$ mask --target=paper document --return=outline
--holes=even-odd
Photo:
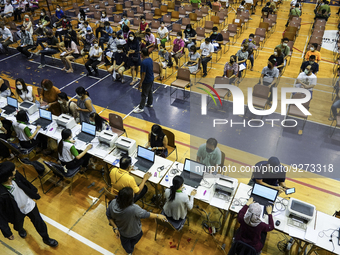
[[[215,197],[213,197],[210,202],[209,204],[214,207],[222,209],[224,209],[224,208],[226,201]]]
[[[289,227],[289,232],[288,230],[289,236],[298,238],[303,240],[305,236],[306,231],[302,229],[296,227],[290,226]]]
[[[85,142],[78,139],[76,139],[75,144],[74,144],[76,148],[80,150],[84,150],[86,146],[86,143]]]
[[[306,240],[311,243],[316,243],[317,241],[318,235],[318,231],[313,229],[314,228],[307,227],[307,229],[305,235],[305,240]]]

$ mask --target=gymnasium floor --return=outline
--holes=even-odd
[[[15,79],[20,77],[37,89],[42,79],[50,79],[55,85],[71,97],[75,96],[75,89],[81,85],[89,92],[97,111],[105,118],[111,111],[123,116],[128,135],[143,146],[147,140],[147,134],[154,122],[171,130],[175,133],[179,156],[178,161],[183,162],[186,157],[195,158],[198,146],[210,137],[215,137],[219,143],[219,148],[226,153],[226,165],[240,167],[254,164],[273,155],[278,156],[283,164],[319,164],[327,166],[333,164],[335,172],[318,174],[308,173],[288,175],[287,186],[296,188],[297,192],[294,197],[314,204],[318,210],[330,214],[339,209],[340,195],[338,191],[339,181],[338,167],[339,159],[340,134],[338,130],[330,139],[329,110],[332,102],[333,54],[325,37],[318,77],[318,84],[315,88],[310,110],[311,114],[301,136],[299,132],[303,123],[299,119],[297,128],[284,128],[278,125],[271,126],[269,120],[260,128],[222,126],[214,129],[211,124],[213,118],[230,119],[232,115],[231,102],[223,101],[223,107],[216,108],[211,102],[208,107],[209,115],[203,117],[200,113],[200,104],[199,83],[191,87],[190,100],[185,101],[170,97],[170,85],[175,79],[176,71],[162,84],[154,83],[154,108],[146,108],[143,114],[133,114],[132,110],[140,103],[140,93],[135,86],[129,86],[131,78],[127,79],[125,83],[113,82],[103,66],[99,78],[85,76],[86,71],[83,65],[77,65],[74,74],[67,74],[61,70],[62,66],[60,59],[47,58],[47,66],[43,69],[37,69],[41,59],[37,54],[33,61],[29,61],[12,48],[10,54],[0,55],[0,63],[1,77],[9,79],[13,90]],[[99,192],[105,185],[98,172],[91,172],[88,179],[81,177],[75,180],[72,197],[68,193],[68,186],[55,187],[37,203],[47,222],[51,237],[59,241],[59,248],[52,249],[43,244],[29,221],[24,222],[29,234],[24,242],[15,232],[15,241],[0,238],[0,254],[125,254],[118,241],[114,236],[106,220],[104,198]],[[170,231],[160,232],[158,239],[154,242],[155,225],[151,220],[142,221],[144,236],[136,247],[135,254],[189,254],[223,254],[213,239],[202,231],[201,223],[205,218],[194,209],[190,214],[190,227],[184,231],[179,252],[170,246],[177,244],[178,236]],[[279,44],[287,18],[290,3],[285,1],[278,11],[278,23],[274,32],[269,37],[255,62],[254,71],[247,70],[246,78],[239,86],[246,96],[247,87],[255,85],[275,46]],[[280,81],[279,87],[292,87],[298,74],[307,42],[313,16],[314,4],[304,4],[301,29],[294,45],[294,51],[291,62]],[[213,84],[214,77],[222,75],[225,62],[240,48],[240,42],[254,32],[260,21],[260,8],[257,9],[248,27],[237,41],[216,64],[214,55],[212,67],[205,79],[198,78],[199,82]],[[280,254],[276,244],[285,237],[273,230],[269,235],[262,254]],[[338,20],[337,7],[332,6],[332,15],[327,23],[326,31],[336,30]],[[232,231],[225,236],[224,232],[216,236],[218,244],[226,243],[226,252],[230,246]],[[219,220],[220,213],[202,203],[196,203],[207,210],[212,220]],[[249,120],[257,117],[248,112],[245,116],[233,116],[233,121]],[[247,183],[250,175],[246,173],[233,174],[241,182]],[[279,99],[277,112],[265,118],[282,120]],[[229,15],[229,23],[234,18],[232,11]],[[39,181],[33,183],[41,190]],[[28,174],[28,180],[33,179],[33,175]],[[184,93],[178,90],[178,98]],[[149,198],[153,188],[149,186]],[[168,159],[175,160],[173,153]],[[49,161],[54,158],[43,157]],[[88,186],[94,181],[94,186]],[[157,211],[151,207],[147,209]]]

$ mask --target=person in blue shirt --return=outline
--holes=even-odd
[[[147,48],[143,48],[141,52],[142,52],[142,58],[143,60],[141,64],[141,79],[138,87],[139,91],[141,88],[141,100],[139,106],[134,109],[133,113],[140,113],[144,111],[145,101],[146,103],[146,97],[148,97],[147,105],[145,106],[152,108],[153,106],[153,98],[152,89],[154,80],[153,65],[153,61],[149,56],[149,52]]]
[[[101,32],[101,37],[99,39],[99,43],[100,47],[104,50],[104,43],[109,41],[112,36],[113,30],[111,26],[110,25],[109,21],[105,21],[104,24],[104,28]]]
[[[60,5],[57,5],[56,8],[55,16],[57,17],[58,21],[64,16],[64,11],[62,10],[61,9]]]

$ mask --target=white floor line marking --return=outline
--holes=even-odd
[[[22,53],[17,53],[13,55],[12,55],[0,60],[0,62],[1,62],[8,59],[18,55]]]
[[[41,215],[44,221],[55,227],[68,235],[69,235],[86,245],[102,254],[107,255],[113,255],[115,254],[111,252],[94,243],[88,239],[67,228],[59,223],[42,214]]]
[[[67,87],[73,83],[85,77],[85,75],[81,75],[80,77],[72,81],[61,88],[59,89],[61,90]]]

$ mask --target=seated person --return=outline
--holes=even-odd
[[[22,26],[21,29],[21,35],[20,46],[17,47],[17,50],[28,58],[30,59],[33,58],[33,53],[29,52],[28,50],[35,47],[34,44],[33,40],[32,35],[29,31],[26,30],[24,26]]]
[[[121,24],[121,30],[119,31],[122,31],[122,29],[124,26],[128,26],[128,27],[130,26],[130,22],[128,18],[127,19],[127,15],[128,14],[124,13],[123,12],[122,19],[119,23]]]
[[[116,32],[114,31],[113,30],[112,35],[107,44],[107,47],[103,53],[104,60],[105,62],[105,66],[107,66],[111,65],[110,60],[109,61],[108,56],[112,61],[113,55],[116,51],[117,53],[118,40],[116,36]]]
[[[80,45],[79,44],[77,33],[74,29],[73,31],[72,25],[68,25],[70,26],[67,26],[67,31],[65,35],[64,34],[64,38],[65,36],[70,37],[72,41],[76,43],[76,45]]]
[[[64,47],[61,47],[59,48],[63,51],[60,55],[60,57],[64,65],[64,68],[61,70],[64,71],[66,70],[66,73],[73,73],[73,70],[71,61],[72,61],[79,57],[80,53],[76,44],[69,36],[65,36],[63,44],[64,44]]]
[[[297,3],[296,2],[295,8],[291,9],[290,12],[288,20],[285,26],[288,27],[290,20],[294,17],[300,17],[302,13],[300,9],[300,5]]]
[[[21,14],[25,12],[25,9],[27,2],[23,0],[18,0],[16,5],[12,7],[14,7],[13,17],[14,15],[14,21],[20,21],[20,22],[22,21],[21,16]]]
[[[92,28],[91,27],[87,21],[82,22],[84,23],[79,23],[77,29],[74,30],[76,31],[78,40],[84,40],[86,36],[88,30],[92,32]]]
[[[295,87],[299,88],[303,88],[309,90],[312,97],[313,89],[317,83],[317,79],[316,75],[314,75],[311,69],[311,65],[308,65],[303,72],[300,73],[297,78],[295,85]]]
[[[216,50],[216,48],[220,49],[221,47],[221,45],[217,42],[223,42],[223,37],[221,33],[218,33],[218,29],[215,25],[212,30],[213,31],[211,35],[210,34],[210,38],[211,42]]]
[[[169,53],[166,49],[165,44],[160,44],[159,48],[159,62],[158,62],[160,70],[160,74],[158,78],[158,80],[163,80],[164,78],[164,69],[166,69],[168,67],[172,67],[173,63],[172,64],[172,59]]]
[[[184,187],[184,180],[182,176],[174,176],[171,187],[165,190],[164,194],[166,201],[163,210],[166,217],[173,221],[184,220],[187,216],[187,211],[193,208],[194,201],[194,197],[198,191],[192,189],[189,198],[187,194],[182,191]]]
[[[148,190],[147,186],[145,184],[150,177],[151,177],[151,173],[149,172],[145,173],[141,183],[137,185],[135,180],[134,177],[129,174],[133,169],[133,167],[131,164],[131,157],[127,156],[122,156],[119,164],[120,168],[114,167],[112,169],[110,173],[110,176],[112,189],[112,193],[114,189],[118,191],[119,191],[125,187],[129,187],[132,188],[135,195],[134,198],[134,203],[135,203],[140,199],[144,197]]]
[[[56,5],[56,10],[55,15],[58,21],[60,21],[64,16],[64,11],[62,10],[61,9],[60,5]]]
[[[5,51],[8,52],[8,46],[13,43],[13,36],[10,30],[5,26],[4,22],[0,22],[0,43]]]
[[[15,82],[16,86],[15,93],[15,97],[18,101],[19,102],[27,101],[29,102],[36,103],[39,108],[40,105],[34,94],[32,86],[27,86],[25,82],[22,78],[17,78]]]
[[[325,9],[322,9],[324,10],[320,10],[322,11],[317,13],[316,14],[314,18],[314,20],[319,19],[323,19],[327,21],[328,21],[329,16],[328,15]]]
[[[0,77],[0,96],[3,97],[7,98],[7,97],[11,96],[12,92],[11,91],[9,81]]]
[[[285,182],[286,174],[278,158],[276,157],[271,157],[266,161],[262,161],[258,162],[255,166],[256,168],[256,172],[254,172],[251,179],[247,185],[254,186],[254,183],[256,183],[275,189],[281,192],[285,191],[287,188]]]
[[[101,132],[103,130],[111,130],[111,128],[108,122],[98,114],[96,112],[92,112],[89,117],[89,123],[96,126],[96,130],[97,132]]]
[[[195,29],[193,29],[191,24],[187,24],[186,27],[186,29],[184,31],[184,41],[187,48],[190,49],[192,45],[196,46],[197,33],[196,33]]]
[[[279,70],[275,67],[276,61],[276,59],[274,58],[270,58],[268,61],[268,65],[264,67],[261,73],[260,82],[261,85],[269,86],[270,88],[270,93],[269,100],[271,103],[272,99],[272,91],[275,86],[276,83],[279,76]]]
[[[212,53],[214,52],[214,48],[212,44],[211,43],[209,38],[205,38],[205,40],[202,44],[201,42],[200,48],[201,62],[203,70],[203,78],[207,76],[207,66],[208,62],[212,60]]]
[[[73,116],[76,121],[76,123],[79,123],[79,113],[77,110],[77,106],[76,102],[70,100],[65,92],[62,92],[58,94],[58,102],[60,105],[61,112],[62,114],[66,114],[72,116]]]
[[[104,27],[101,31],[101,37],[99,39],[99,44],[102,49],[104,49],[104,43],[108,42],[112,37],[113,30],[111,26],[110,25],[109,21],[105,21],[104,23]]]
[[[318,64],[321,60],[321,54],[318,50],[317,52],[318,45],[317,43],[313,43],[310,47],[309,52],[308,50],[305,56],[305,61],[309,61],[309,57],[312,55],[314,55],[317,62]]]
[[[199,66],[200,55],[197,51],[197,49],[195,45],[192,45],[189,50],[189,54],[188,56],[189,60],[186,64],[191,74],[197,71]]]
[[[168,139],[166,135],[163,132],[161,126],[160,126],[156,124],[154,126],[153,124],[151,131],[148,136],[148,143],[147,147],[153,151],[155,151],[155,154],[159,156],[161,156],[165,158],[168,156],[168,151],[167,147],[168,143]]]
[[[285,60],[289,57],[290,51],[290,47],[288,46],[289,40],[288,38],[284,38],[281,40],[281,44],[278,45],[274,48],[280,48],[281,51],[284,57],[285,61],[287,61]]]
[[[272,213],[272,206],[268,206],[264,209],[267,211],[268,215],[269,224],[267,224],[261,220],[262,216],[262,208],[260,204],[253,201],[252,196],[248,201],[238,213],[238,222],[241,224],[235,235],[235,241],[241,241],[249,245],[255,249],[257,253],[260,253],[264,245],[266,238],[268,232],[274,230],[274,225]]]
[[[92,148],[92,144],[88,144],[83,152],[79,153],[77,149],[76,149],[74,145],[75,141],[73,140],[72,139],[72,131],[69,129],[63,129],[61,133],[61,139],[58,145],[58,158],[63,166],[65,166],[69,170],[75,169],[81,166],[85,169],[87,167],[89,162],[90,156],[90,155],[86,152]]]
[[[234,83],[235,80],[238,76],[238,69],[239,67],[237,63],[236,62],[236,57],[237,56],[233,55],[231,56],[230,57],[230,61],[225,64],[223,77],[225,77],[229,78],[231,83]]]
[[[141,48],[147,48],[149,53],[150,54],[156,47],[156,41],[155,36],[151,33],[151,29],[149,28],[148,27],[145,31],[144,43],[141,46]]]
[[[338,78],[337,82],[335,84],[334,89],[335,87],[335,92],[336,96],[331,107],[332,116],[329,119],[329,121],[335,121],[338,115],[337,109],[340,108],[340,87],[339,89],[340,78]]]
[[[245,9],[245,2],[246,4],[245,0],[243,0],[239,3],[241,4],[239,5],[238,9],[243,10]]]
[[[52,28],[51,23],[50,17],[47,15],[45,9],[41,9],[40,17],[38,23],[37,28],[34,32],[34,34],[40,35],[44,35],[47,30]]]
[[[62,16],[60,23],[59,21],[57,25],[57,31],[56,29],[55,35],[59,40],[61,42],[63,41],[62,36],[66,34],[69,26],[70,26],[70,22],[67,18],[66,16]]]
[[[81,51],[81,55],[85,55],[89,52],[92,45],[96,39],[94,34],[93,33],[91,28],[87,27],[87,31],[84,38],[82,38],[82,41],[84,45],[84,47]]]
[[[92,76],[93,74],[93,73],[90,68],[90,65],[95,73],[94,75],[98,77],[99,75],[98,69],[97,66],[101,61],[102,57],[102,49],[100,48],[97,40],[95,40],[93,41],[93,45],[90,49],[88,57],[88,61],[85,64],[85,66],[87,70],[88,71],[87,76]]]
[[[173,42],[173,48],[171,54],[172,56],[175,60],[176,65],[176,69],[178,69],[179,58],[181,57],[184,52],[184,50],[185,44],[182,38],[182,32],[180,31],[178,32],[177,33],[177,37]]]
[[[246,69],[248,57],[249,57],[248,46],[248,45],[249,44],[245,43],[241,45],[241,49],[236,53],[236,61],[239,66],[239,70],[238,77],[241,78],[242,76],[243,70]]]
[[[3,12],[0,13],[0,16],[3,18],[8,18],[12,16],[13,14],[13,6],[11,5],[11,1],[9,0],[5,0],[5,2],[4,0],[5,4]]]
[[[125,52],[124,51],[124,46],[122,45],[118,45],[117,48],[117,52],[114,53],[112,58],[113,62],[112,66],[109,69],[108,67],[108,72],[111,73],[116,73],[114,79],[115,80],[121,79],[121,83],[124,83],[124,79],[123,75],[125,70],[125,68],[127,61],[127,57]],[[118,76],[119,74],[119,78]]]
[[[222,161],[221,156],[221,152],[219,148],[217,146],[217,140],[214,138],[209,138],[206,142],[206,143],[201,145],[198,150],[197,154],[197,158],[196,160],[201,163],[208,167],[210,166],[212,167],[216,167],[216,169],[220,165]],[[214,171],[215,175],[218,172]]]
[[[139,25],[139,29],[137,30],[136,35],[138,37],[144,38],[146,31],[147,28],[149,28],[145,18],[143,15],[141,18],[141,21]]]
[[[264,8],[263,6],[261,13],[262,11],[262,17],[267,18],[268,18],[269,14],[273,14],[273,10],[270,5],[272,4],[269,2],[267,2],[265,6]]]
[[[44,47],[44,49],[40,51],[41,59],[41,64],[37,67],[40,68],[40,69],[45,67],[45,63],[46,63],[45,59],[45,55],[49,55],[47,56],[53,55],[59,52],[58,43],[58,39],[53,35],[52,31],[47,31],[46,33],[47,39],[46,41],[47,47]]]
[[[97,39],[98,38],[101,38],[99,37],[104,36],[102,34],[102,30],[104,30],[104,22],[109,21],[109,19],[105,10],[104,9],[101,13],[101,17],[99,21],[96,21],[96,24],[99,24],[95,31]],[[100,36],[99,35],[100,32]]]
[[[248,39],[244,39],[242,43],[243,44],[248,44],[248,50],[247,48],[248,54],[248,59],[250,60],[251,66],[250,71],[253,71],[254,61],[254,51],[257,47],[254,43],[254,34],[250,33],[252,34],[250,34]]]
[[[272,59],[274,59],[276,61],[274,65],[274,67],[278,68],[281,74],[281,72],[284,66],[284,58],[282,53],[280,49],[281,48],[275,48],[274,50],[274,54],[270,56],[271,57],[267,60]]]
[[[12,129],[11,131],[12,126],[12,122],[5,119],[1,120],[0,121],[0,138],[6,140],[10,138],[11,137]],[[0,143],[0,152],[1,150],[0,161],[1,161],[5,159],[9,161],[13,159],[14,157],[14,156],[5,145],[1,142]],[[0,108],[0,115],[2,111]]]
[[[221,7],[221,4],[218,0],[214,0],[214,2],[210,5],[215,6],[216,6],[220,9],[219,10],[223,7]]]
[[[309,58],[309,61],[304,61],[301,66],[300,71],[300,73],[304,71],[308,65],[311,65],[311,69],[313,73],[313,74],[317,75],[317,74],[319,70],[319,64],[315,62],[316,58],[315,55],[311,55]]]
[[[158,44],[164,44],[165,46],[166,41],[167,43],[168,37],[169,32],[166,26],[165,25],[164,21],[161,21],[160,24],[161,26],[158,28],[157,33],[157,41],[159,40]]]
[[[77,26],[79,29],[80,25],[83,25],[86,20],[87,22],[87,15],[85,13],[84,9],[79,9],[79,12],[77,16],[78,22]]]

